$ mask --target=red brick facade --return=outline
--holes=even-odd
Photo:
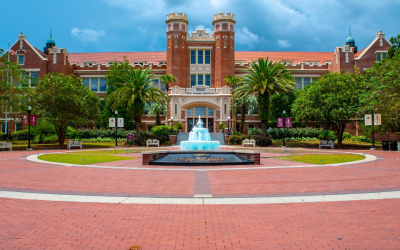
[[[295,78],[304,78],[315,79],[328,72],[351,71],[356,67],[362,72],[373,65],[377,60],[377,53],[386,53],[390,45],[382,32],[377,33],[375,38],[368,47],[357,52],[354,43],[338,47],[332,52],[280,52],[258,51],[235,51],[235,16],[230,13],[219,13],[214,16],[212,22],[214,29],[213,35],[202,30],[198,30],[191,34],[187,33],[189,21],[186,14],[180,13],[172,13],[167,15],[166,26],[166,51],[162,52],[68,53],[66,48],[59,48],[54,44],[42,51],[32,46],[28,41],[25,35],[21,34],[11,48],[20,55],[25,55],[23,67],[26,71],[39,73],[39,78],[48,73],[57,72],[76,75],[83,78],[104,78],[108,72],[110,61],[121,61],[125,58],[136,68],[151,68],[156,77],[166,74],[172,74],[178,81],[170,86],[169,94],[171,101],[169,105],[167,118],[161,116],[161,121],[169,120],[172,115],[175,122],[181,122],[183,126],[182,132],[187,132],[189,128],[189,123],[199,115],[195,114],[196,107],[204,107],[207,112],[207,125],[213,132],[218,132],[217,126],[220,122],[227,124],[229,114],[230,92],[223,79],[229,75],[244,76],[246,67],[254,60],[261,58],[268,58],[274,61],[283,61],[287,68],[291,69]],[[191,64],[191,50],[205,50],[210,51],[210,63],[201,65]],[[191,74],[201,74],[210,75],[210,88],[204,85],[199,88],[191,87]],[[247,133],[249,126],[260,127],[260,123],[256,115],[252,117],[247,115],[244,132]],[[144,116],[142,128],[147,130],[147,125],[155,125],[155,116]],[[15,129],[14,118],[20,116],[17,114],[9,114],[10,119],[9,132]],[[104,98],[105,92],[100,90],[96,92],[100,98]],[[11,60],[17,62],[18,56],[11,56]],[[348,131],[357,131],[350,127]],[[188,115],[191,108],[192,114]],[[239,117],[236,123],[240,123]],[[228,111],[224,112],[227,106]]]

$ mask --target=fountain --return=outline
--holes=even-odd
[[[182,141],[180,145],[180,149],[183,150],[219,150],[220,142],[218,141],[211,141],[210,135],[208,129],[203,127],[203,124],[199,116],[198,122],[197,123],[189,134],[189,140],[187,141]]]

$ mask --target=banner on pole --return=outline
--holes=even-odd
[[[279,128],[283,127],[283,118],[277,118],[277,127]]]
[[[117,126],[122,128],[123,126],[124,128],[124,118],[118,118],[117,121]]]
[[[22,115],[23,125],[29,125],[29,116],[27,114],[24,114]]]
[[[37,126],[37,115],[31,115],[31,121],[30,122],[31,126]]]
[[[372,124],[372,118],[371,114],[366,114],[365,117],[364,122],[366,126],[371,126]]]
[[[115,118],[109,118],[109,127],[115,127]]]
[[[381,114],[374,114],[374,125],[381,125]]]
[[[292,127],[292,118],[290,117],[286,117],[285,120],[285,127]]]

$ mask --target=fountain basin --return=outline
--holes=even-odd
[[[183,150],[219,150],[220,144],[220,142],[218,141],[182,141],[180,145],[180,149]]]

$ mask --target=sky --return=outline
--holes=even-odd
[[[69,53],[90,52],[166,51],[166,14],[181,12],[187,14],[189,23],[188,30],[192,32],[198,29],[213,30],[212,23],[214,14],[230,12],[234,14],[236,22],[235,29],[236,51],[304,51],[333,52],[335,47],[344,45],[351,26],[351,34],[360,50],[368,46],[380,30],[384,32],[387,39],[400,33],[399,27],[400,19],[400,1],[396,0],[301,0],[141,0],[73,0],[63,1],[31,0],[2,0],[1,6],[3,10],[0,20],[2,27],[0,34],[0,48],[8,49],[8,40],[12,44],[18,39],[18,35],[22,32],[27,36],[27,40],[34,46],[42,50],[50,34],[50,29],[53,28],[53,37],[59,47],[66,48]]]

